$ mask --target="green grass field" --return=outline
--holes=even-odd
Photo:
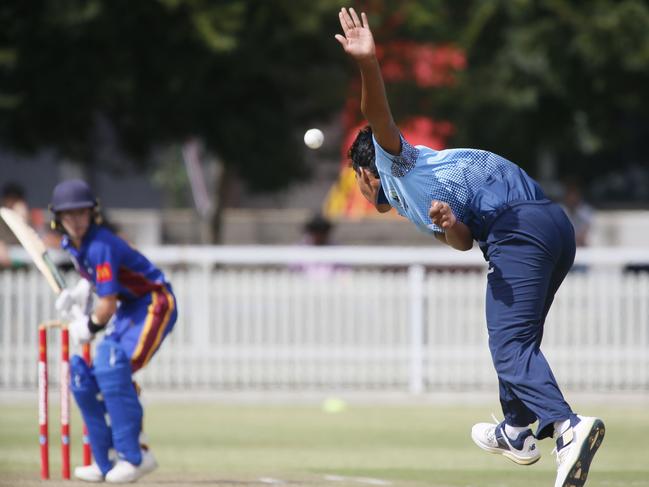
[[[366,485],[425,486],[544,487],[554,485],[554,458],[550,453],[553,446],[551,439],[541,442],[543,457],[536,465],[528,467],[517,466],[500,456],[485,453],[474,446],[468,434],[474,421],[486,421],[498,406],[350,406],[340,413],[326,414],[318,406],[239,406],[188,402],[184,403],[153,403],[148,406],[145,421],[147,433],[161,468],[139,482],[144,485],[185,486],[224,485],[270,485],[273,479],[294,485],[345,487]],[[649,413],[645,407],[622,404],[618,407],[593,405],[578,408],[605,419],[608,433],[589,474],[588,487],[649,486]],[[18,405],[0,405],[0,486],[40,486],[35,404]],[[52,409],[50,432],[52,477],[58,480],[60,473],[57,415]],[[74,420],[73,466],[80,458],[79,419]],[[72,485],[56,480],[47,485]]]

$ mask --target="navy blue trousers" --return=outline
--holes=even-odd
[[[537,439],[552,435],[552,422],[568,419],[573,413],[563,396],[547,361],[540,349],[546,317],[558,289],[573,263],[575,252],[575,240],[573,227],[561,207],[547,200],[515,203],[497,217],[481,246],[489,265],[486,306],[490,350],[499,381],[500,399],[506,422],[513,426],[526,426],[538,420]]]

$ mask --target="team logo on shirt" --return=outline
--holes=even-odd
[[[112,269],[110,263],[106,262],[105,263],[97,265],[96,270],[97,282],[99,283],[111,281],[113,277],[112,274]]]
[[[404,201],[403,203],[399,197],[398,193],[394,189],[390,189],[390,198],[394,201],[395,201],[397,205],[401,206],[405,209],[407,209],[407,206]]]

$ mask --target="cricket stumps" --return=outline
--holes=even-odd
[[[63,479],[70,479],[70,379],[69,356],[69,332],[66,324],[58,321],[40,323],[38,331],[39,335],[38,376],[38,400],[39,436],[41,467],[41,479],[50,479],[49,464],[49,428],[48,405],[48,392],[49,384],[47,351],[48,345],[48,330],[53,329],[60,330],[60,339],[61,345],[59,387],[61,435],[61,474]],[[83,428],[83,465],[91,465],[91,452],[86,427],[84,423]],[[90,363],[90,345],[86,343],[83,347],[83,359]]]

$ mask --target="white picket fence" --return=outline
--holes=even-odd
[[[143,250],[165,269],[178,298],[179,318],[174,331],[138,379],[150,390],[271,391],[314,391],[337,390],[425,393],[494,389],[496,380],[488,349],[484,311],[485,265],[478,251],[461,253],[446,249],[351,247],[329,248],[263,247],[168,247]],[[562,287],[547,320],[542,348],[562,386],[588,392],[634,390],[649,391],[649,273],[623,273],[622,266],[631,262],[649,262],[649,251],[626,249],[580,251],[577,262],[587,269],[571,273]],[[0,271],[0,390],[35,389],[37,352],[37,323],[54,317],[53,296],[36,270]],[[56,382],[57,333],[50,330],[50,369]]]

